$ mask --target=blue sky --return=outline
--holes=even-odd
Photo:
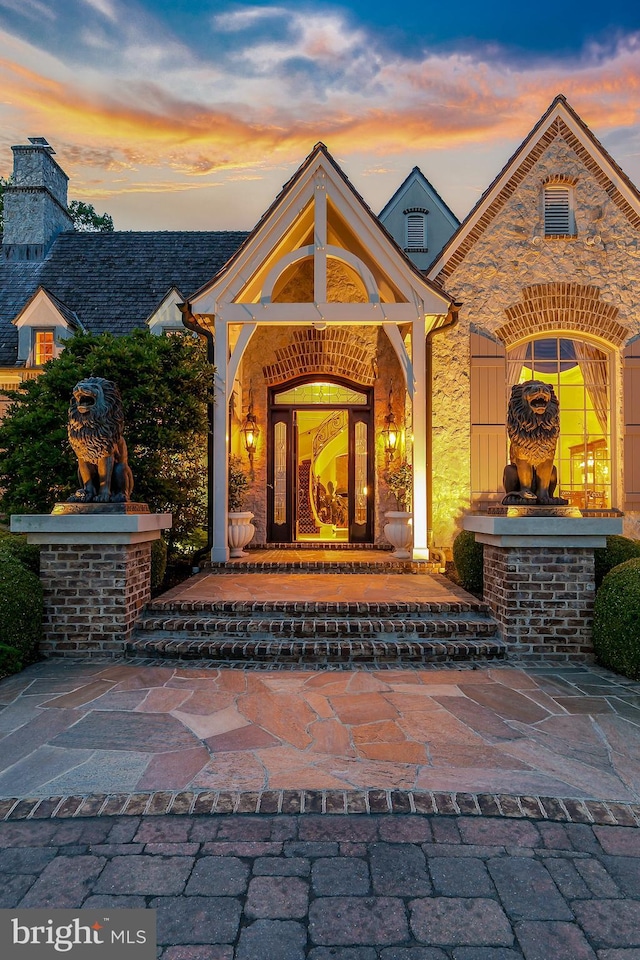
[[[10,145],[44,135],[56,149],[59,162],[71,177],[70,193],[112,213],[118,228],[244,229],[251,227],[317,140],[323,139],[372,208],[379,210],[412,167],[418,164],[458,215],[463,217],[558,92],[562,92],[635,182],[640,183],[640,3],[609,4],[566,0],[548,13],[521,4],[456,2],[348,3],[264,2],[232,3],[201,0],[0,0],[0,173],[10,172]]]

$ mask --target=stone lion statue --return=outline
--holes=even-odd
[[[510,443],[510,462],[505,468],[503,481],[506,494],[502,504],[515,504],[566,505],[569,501],[553,495],[557,484],[557,470],[553,463],[560,429],[559,404],[552,385],[535,380],[513,386],[508,408],[507,426]]]
[[[81,381],[74,387],[68,413],[68,438],[78,459],[78,476],[81,486],[67,501],[73,503],[116,503],[129,501],[133,487],[133,476],[128,463],[127,447],[123,435],[124,419],[120,394],[117,386],[111,381],[98,377],[91,377]]]

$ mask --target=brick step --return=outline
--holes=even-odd
[[[261,639],[188,638],[169,634],[156,635],[152,633],[145,637],[139,635],[127,644],[127,655],[134,657],[146,657],[191,660],[212,660],[216,662],[239,663],[279,664],[322,665],[357,663],[389,664],[418,663],[422,664],[503,659],[508,655],[506,645],[496,638],[479,639],[475,637],[421,640],[397,640],[382,638],[285,640]]]
[[[439,573],[440,565],[433,561],[385,559],[385,554],[381,551],[382,560],[339,560],[339,551],[336,551],[336,560],[323,559],[315,560],[252,560],[250,556],[236,560],[231,560],[225,563],[207,563],[203,568],[208,574],[249,573],[264,572],[284,574],[309,573],[350,574],[430,574]]]
[[[266,614],[281,618],[293,619],[320,616],[325,619],[341,618],[400,617],[404,620],[428,618],[446,619],[463,615],[473,618],[490,616],[488,605],[468,595],[469,600],[424,602],[414,601],[330,601],[308,600],[232,600],[176,601],[158,599],[147,604],[140,622],[154,621],[154,628],[181,619],[186,619],[200,624],[208,619],[226,617],[261,618]]]
[[[136,625],[135,632],[136,636],[169,634],[173,637],[187,638],[195,633],[204,638],[251,639],[326,638],[332,639],[349,637],[361,639],[382,636],[395,640],[419,637],[440,637],[493,636],[496,631],[496,624],[492,619],[479,617],[459,617],[405,618],[400,619],[363,617],[342,618],[334,617],[321,618],[315,617],[226,617],[207,616],[193,617],[151,617],[143,616]]]
[[[261,550],[298,551],[303,550],[341,551],[348,550],[373,551],[390,554],[394,548],[389,543],[379,544],[368,542],[333,541],[303,540],[292,542],[275,542],[261,543],[254,540],[244,548],[249,553]]]

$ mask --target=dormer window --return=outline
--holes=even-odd
[[[546,237],[557,236],[574,236],[576,232],[574,210],[574,181],[566,179],[554,179],[554,181],[545,183],[543,190],[544,216],[544,233]]]
[[[426,218],[428,211],[422,208],[412,208],[404,211],[405,217],[405,250],[408,252],[427,252],[427,220]]]
[[[33,365],[37,367],[42,366],[50,360],[54,358],[55,352],[54,330],[34,330],[33,355]]]
[[[34,368],[40,368],[48,362],[60,355],[65,340],[72,335],[74,330],[84,330],[79,318],[69,307],[41,286],[12,321],[18,332],[18,364]]]

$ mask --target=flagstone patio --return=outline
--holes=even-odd
[[[21,798],[149,791],[383,789],[479,792],[639,802],[640,798],[640,686],[599,668],[584,666],[493,667],[398,670],[259,671],[176,666],[168,662],[142,664],[48,660],[0,683],[0,732],[2,736],[0,796]]]

